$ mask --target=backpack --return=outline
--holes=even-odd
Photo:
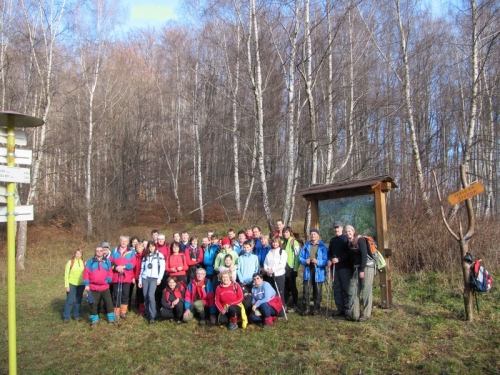
[[[382,271],[386,266],[387,265],[385,260],[383,256],[378,250],[377,246],[374,240],[371,236],[361,236],[366,242],[368,246],[369,250],[367,255],[372,259],[373,259],[376,264],[376,270],[378,271]]]
[[[473,292],[488,292],[492,287],[493,279],[489,272],[481,265],[482,260],[478,258],[475,262],[470,265],[470,285]]]

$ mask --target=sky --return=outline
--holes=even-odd
[[[124,4],[128,9],[129,15],[128,22],[125,23],[124,28],[127,29],[152,27],[159,28],[165,24],[169,20],[173,20],[177,19],[179,13],[178,9],[180,1],[178,0],[123,0]],[[431,4],[433,11],[439,13],[443,11],[449,3],[455,0],[422,0]]]
[[[177,19],[177,14],[176,10],[180,1],[176,0],[124,0],[123,3],[128,8],[129,16],[128,21],[125,26],[127,29],[138,28],[154,27],[158,28],[164,25],[168,20]]]

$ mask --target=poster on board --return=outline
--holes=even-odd
[[[367,194],[358,196],[325,200],[319,201],[318,204],[319,222],[321,237],[326,244],[333,236],[333,230],[332,223],[335,221],[341,221],[345,227],[347,225],[353,225],[359,235],[367,235],[372,236],[376,241],[375,199],[373,194]]]

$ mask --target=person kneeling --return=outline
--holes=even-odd
[[[245,310],[242,303],[244,298],[243,292],[239,284],[231,280],[230,276],[231,272],[229,270],[225,270],[220,273],[221,281],[216,290],[215,299],[215,304],[220,313],[219,318],[219,325],[228,325],[228,330],[236,330],[238,327],[238,317],[241,317],[243,322],[241,327],[246,328],[247,322]]]
[[[252,289],[252,320],[255,322],[264,322],[263,328],[270,328],[273,324],[282,308],[282,300],[276,293],[273,287],[267,282],[263,280],[263,276],[260,272],[253,275],[253,281],[254,285]]]
[[[182,323],[184,310],[184,306],[185,288],[183,282],[177,282],[177,279],[174,277],[169,277],[167,281],[167,287],[164,289],[162,299],[162,307],[160,311],[161,317],[165,319],[175,319],[178,325]]]

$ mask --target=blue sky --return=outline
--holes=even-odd
[[[150,26],[151,27],[160,27],[165,24],[166,21],[177,18],[177,14],[176,10],[179,2],[178,0],[124,0],[124,5],[128,8],[129,16],[128,21],[126,24],[125,28],[142,28]]]
[[[123,0],[124,5],[128,8],[129,15],[128,22],[124,25],[124,29],[137,28],[154,27],[158,28],[165,24],[168,20],[176,19],[179,12],[178,13],[179,0]],[[449,4],[455,0],[424,0],[422,1],[432,3],[432,8],[434,12],[443,12]]]

